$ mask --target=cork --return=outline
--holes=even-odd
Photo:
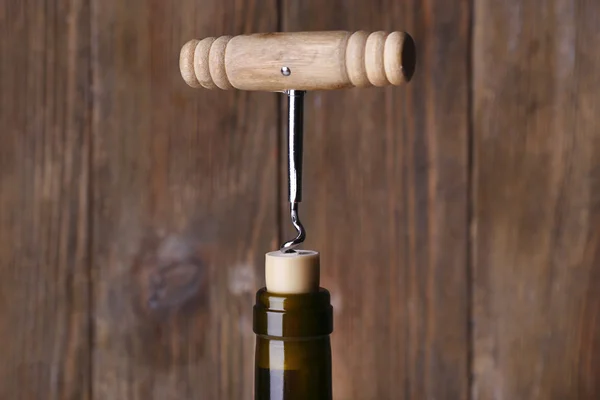
[[[309,250],[298,250],[293,253],[286,253],[279,251],[270,252],[266,254],[265,271],[266,283],[267,291],[272,293],[289,294],[307,293],[319,290],[320,278],[320,260],[318,252]]]

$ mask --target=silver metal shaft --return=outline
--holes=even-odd
[[[287,252],[291,252],[306,239],[306,234],[305,230],[299,218],[298,211],[298,204],[302,199],[302,174],[303,152],[303,121],[304,91],[290,90],[285,92],[288,96],[288,191],[290,206],[290,213],[292,222],[298,233],[297,237],[292,240],[285,242],[281,247],[281,251]]]

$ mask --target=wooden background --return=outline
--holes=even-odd
[[[277,1],[273,0],[0,0],[0,399],[91,400],[251,399],[254,336],[250,327],[254,291],[262,285],[263,255],[291,233],[287,216],[282,98],[277,94],[191,90],[178,75],[178,52],[189,38],[278,30],[407,30],[417,41],[419,60],[414,81],[406,87],[309,93],[306,105],[305,200],[300,211],[309,233],[308,247],[322,251],[323,283],[333,293],[336,327],[333,337],[335,399],[342,400],[555,400],[600,399],[600,3],[595,0],[330,0]]]

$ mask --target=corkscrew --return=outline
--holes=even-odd
[[[227,90],[231,89],[280,92],[288,95],[288,190],[291,221],[297,232],[297,236],[281,245],[281,252],[291,253],[306,240],[306,232],[299,216],[299,204],[302,200],[303,126],[304,97],[307,90],[328,90],[357,87],[396,85],[409,81],[414,73],[416,58],[414,41],[408,34],[401,32],[358,32],[333,31],[321,32],[270,33],[234,36],[211,37],[200,40],[191,40],[183,46],[180,56],[180,68],[182,76],[188,85],[195,88],[220,89]]]

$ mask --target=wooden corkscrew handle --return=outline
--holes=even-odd
[[[180,54],[180,68],[182,76],[187,84],[194,87],[263,91],[306,90],[328,90],[355,87],[397,85],[409,81],[413,74],[416,62],[415,44],[410,35],[403,32],[364,32],[328,31],[321,32],[267,33],[192,40],[184,45]]]

